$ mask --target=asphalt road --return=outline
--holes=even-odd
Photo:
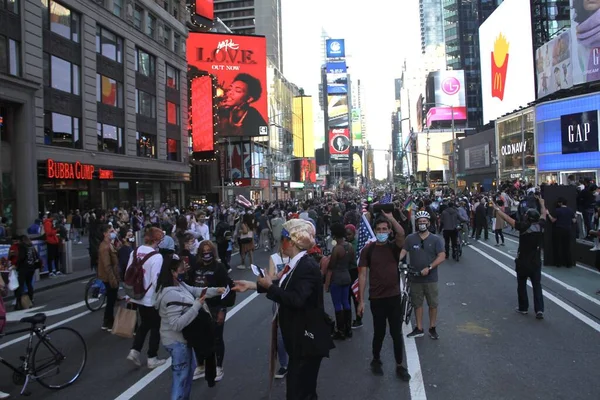
[[[369,367],[372,334],[371,317],[367,310],[364,328],[355,331],[352,341],[342,342],[323,363],[319,379],[319,393],[321,399],[420,399],[600,399],[600,382],[597,377],[600,366],[600,297],[594,293],[600,288],[600,273],[580,267],[571,269],[545,268],[543,280],[547,318],[537,321],[532,312],[526,316],[516,314],[516,282],[513,274],[516,243],[508,239],[506,247],[495,248],[492,240],[465,249],[461,262],[447,261],[440,268],[439,342],[429,338],[405,339],[409,370],[413,377],[409,385],[395,378],[391,340],[386,338],[383,357],[385,376],[372,377]],[[72,386],[58,393],[48,390],[34,382],[30,385],[31,399],[169,399],[171,378],[169,368],[153,370],[134,367],[125,359],[132,341],[114,336],[100,330],[102,313],[89,313],[82,303],[85,280],[42,292],[35,300],[39,311],[53,311],[46,325],[62,324],[75,328],[85,337],[88,349],[88,360],[83,376]],[[271,303],[262,296],[249,293],[240,296],[225,326],[226,350],[224,379],[210,390],[204,381],[194,383],[193,398],[212,399],[267,399],[269,394],[268,373],[268,350]],[[10,361],[17,361],[27,343],[18,335],[0,340],[0,355]],[[0,366],[0,389],[16,395],[19,390],[12,384],[11,371]],[[272,394],[273,399],[284,399],[285,383],[276,380]],[[252,279],[252,272],[233,270],[234,279]],[[254,263],[266,266],[267,253],[259,252]],[[9,321],[18,320],[23,315],[9,313]],[[14,321],[9,323],[8,330],[20,325]],[[327,311],[333,311],[327,295]],[[166,358],[166,353],[162,348],[159,355]]]

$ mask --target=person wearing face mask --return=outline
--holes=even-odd
[[[121,238],[121,245],[117,251],[117,255],[119,264],[119,276],[121,281],[123,281],[126,268],[131,254],[134,250],[135,244],[135,240],[133,230],[129,229],[131,230],[126,231],[122,231]]]
[[[410,275],[411,289],[411,302],[415,310],[416,325],[413,331],[406,336],[410,338],[424,337],[423,322],[423,302],[426,297],[429,310],[429,320],[430,324],[429,333],[431,339],[438,340],[439,336],[436,329],[438,300],[438,278],[437,267],[446,260],[445,244],[440,237],[433,235],[429,232],[430,216],[427,212],[422,211],[415,214],[418,232],[412,234],[407,237],[400,255],[401,260],[409,254],[410,270],[415,273]]]
[[[229,276],[227,269],[217,258],[217,250],[214,244],[208,240],[204,240],[200,244],[195,266],[190,268],[187,274],[187,281],[190,286],[201,287],[233,287],[233,282]],[[235,301],[235,293],[231,292],[223,299],[217,297],[208,299],[206,303],[210,312],[214,326],[214,334],[215,340],[214,344],[216,356],[216,374],[215,381],[217,382],[222,380],[224,376],[223,363],[225,351],[225,346],[223,337],[225,320],[228,306],[232,306]],[[205,365],[199,360],[198,365],[194,373],[194,380],[205,377]]]
[[[189,268],[195,270],[198,264],[197,257],[199,247],[199,243],[191,233],[186,233],[183,238],[184,248],[178,252],[180,257],[187,266]]]
[[[197,239],[201,241],[206,240],[210,240],[209,226],[207,225],[206,220],[206,214],[202,212],[198,214],[198,220],[195,229],[195,235]]]
[[[403,359],[402,316],[401,297],[398,274],[398,266],[400,259],[400,254],[405,238],[405,233],[402,227],[394,218],[392,213],[384,213],[375,221],[375,228],[376,242],[368,244],[362,249],[359,261],[359,298],[360,302],[357,314],[363,317],[365,305],[365,290],[367,282],[367,270],[369,274],[369,295],[370,307],[373,318],[374,331],[372,345],[372,352],[373,358],[370,365],[372,373],[377,376],[383,376],[382,362],[380,356],[386,333],[386,323],[390,325],[390,332],[393,342],[397,376],[404,381],[409,381],[411,378],[406,368],[402,365]],[[389,242],[389,237],[393,226],[395,233],[395,242]]]
[[[113,243],[117,236],[110,225],[105,225],[100,229],[103,235],[103,239],[99,246],[98,255],[98,279],[102,280],[106,288],[106,295],[107,301],[105,309],[102,330],[112,331],[112,327],[114,320],[114,308],[117,297],[119,285],[119,263],[116,250],[113,245]]]

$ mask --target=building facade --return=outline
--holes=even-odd
[[[533,44],[535,50],[553,38],[558,33],[571,24],[570,17],[570,0],[531,0]]]
[[[40,2],[14,1],[12,10],[2,9],[0,13],[11,21],[9,25],[0,27],[0,32],[11,44],[8,56],[15,68],[0,72],[0,113],[3,117],[2,138],[2,213],[10,217],[18,232],[23,232],[42,211],[68,211],[72,209],[142,205],[154,208],[162,203],[183,204],[185,200],[185,184],[189,179],[187,117],[188,104],[185,51],[186,30],[184,4],[174,1],[165,2],[114,0],[67,0],[63,1],[45,0]]]
[[[423,55],[428,47],[436,47],[444,44],[444,25],[442,0],[419,0],[420,27],[421,35],[421,48]]]
[[[535,119],[535,111],[533,107],[523,109],[508,116],[500,118],[496,121],[496,153],[498,156],[498,175],[500,182],[520,180],[528,182],[535,183],[536,179],[536,160]]]
[[[496,155],[495,136],[495,129],[491,128],[473,135],[469,135],[459,141],[458,156],[458,165],[457,180],[459,188],[468,188],[474,191],[478,190],[482,185],[486,192],[497,187]]]

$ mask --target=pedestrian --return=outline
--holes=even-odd
[[[123,281],[128,262],[132,252],[134,251],[135,244],[135,240],[133,230],[129,229],[130,230],[124,232],[122,231],[121,238],[120,237],[121,245],[117,250],[117,254],[119,266],[119,277],[120,281]]]
[[[356,236],[356,226],[349,224],[345,226],[346,242],[351,245],[356,255],[358,252],[358,242]],[[359,304],[358,298],[351,289],[349,292],[350,301],[354,304],[355,313],[356,317],[352,322],[352,329],[357,329],[363,327],[362,321],[362,317],[358,314],[358,310]],[[351,286],[357,281],[359,275],[357,263],[355,262],[350,265],[349,271],[351,278]],[[350,319],[352,316],[350,312]]]
[[[452,246],[452,256],[454,260],[457,249],[458,233],[458,228],[460,222],[459,215],[454,203],[455,202],[450,201],[445,209],[441,213],[441,226],[443,231],[443,235],[445,244],[445,253],[446,259],[449,258],[450,252],[450,242]]]
[[[570,268],[573,266],[573,262],[571,254],[571,245],[573,237],[573,226],[576,222],[575,211],[567,206],[567,200],[562,197],[557,200],[556,208],[553,215],[548,214],[548,217],[553,224],[553,235],[552,239],[553,243],[553,250],[554,262],[557,267],[566,266],[564,267]]]
[[[143,298],[139,300],[130,299],[131,303],[136,304],[141,321],[137,328],[132,348],[126,358],[140,368],[141,364],[140,353],[146,340],[146,336],[150,333],[148,348],[148,357],[147,364],[148,368],[153,369],[164,364],[167,361],[158,358],[158,351],[160,340],[160,336],[159,332],[160,328],[161,320],[157,310],[153,307],[153,296],[155,292],[157,279],[162,267],[163,257],[158,251],[159,245],[163,240],[165,234],[158,228],[152,227],[146,230],[144,237],[144,245],[138,247],[132,254],[129,260],[127,268],[131,267],[134,257],[141,261],[149,255],[150,255],[143,264],[144,274],[143,284],[146,291]]]
[[[254,242],[254,218],[251,213],[246,213],[243,217],[239,227],[240,249],[241,264],[237,268],[241,270],[246,269],[246,256],[248,256],[250,264],[254,263],[253,262],[253,254],[255,245]]]
[[[263,247],[265,252],[268,252],[270,249],[270,244],[269,235],[272,230],[271,224],[267,216],[267,210],[263,210],[258,220],[258,230],[260,235],[259,238],[259,247]]]
[[[98,251],[98,279],[103,281],[106,289],[106,296],[107,300],[104,315],[103,326],[100,328],[111,333],[114,321],[114,309],[117,298],[119,286],[119,262],[116,249],[113,245],[114,240],[116,239],[117,235],[109,225],[104,225],[101,229],[103,236],[103,240],[100,244]]]
[[[187,328],[194,326],[196,320],[200,317],[208,317],[204,309],[206,299],[215,297],[224,292],[224,289],[210,288],[199,288],[188,286],[182,281],[185,274],[185,265],[176,254],[165,258],[156,282],[156,293],[154,306],[160,319],[160,340],[171,356],[171,367],[172,375],[171,400],[190,400],[195,363],[192,345],[184,337],[183,331]],[[210,385],[214,387],[214,379]]]
[[[53,215],[52,217],[48,218],[44,221],[44,230],[46,239],[47,251],[47,255],[49,276],[53,277],[62,274],[59,268],[60,266],[60,241],[59,234],[57,230],[57,215]]]
[[[482,231],[483,231],[484,235],[484,239],[487,241],[489,238],[488,226],[487,207],[487,203],[485,199],[482,199],[478,204],[475,210],[475,223],[476,231],[475,240],[480,240]]]
[[[496,247],[500,246],[505,246],[505,241],[503,231],[507,223],[502,219],[497,217],[496,209],[493,209],[493,228],[495,236],[496,243]],[[504,203],[502,199],[498,199],[497,202],[498,207],[503,211]]]
[[[80,214],[80,210],[76,209],[74,214],[72,218],[72,224],[74,235],[74,243],[77,244],[82,244],[81,238],[82,236],[83,223],[83,219],[81,215]]]
[[[343,224],[336,223],[331,226],[332,237],[337,242],[332,251],[331,257],[328,266],[325,284],[325,290],[331,294],[332,301],[335,311],[336,327],[336,331],[333,335],[334,340],[344,340],[352,337],[352,315],[349,295],[352,282],[350,272],[351,266],[356,265],[356,256],[353,247],[345,241],[346,230]]]
[[[35,271],[40,265],[40,262],[38,254],[30,239],[27,235],[22,235],[19,240],[16,267],[18,274],[18,278],[19,286],[15,292],[15,298],[17,302],[17,306],[16,309],[22,309],[21,300],[21,296],[23,296],[25,286],[27,286],[27,294],[33,305],[34,301],[34,288],[33,284]]]
[[[362,249],[359,262],[359,294],[360,302],[358,314],[363,316],[365,305],[365,290],[367,282],[367,270],[369,275],[369,298],[374,330],[372,345],[372,352],[373,358],[370,365],[373,375],[383,376],[382,362],[380,356],[386,333],[386,324],[389,324],[390,333],[393,343],[397,377],[408,382],[411,378],[406,368],[402,365],[403,359],[402,314],[400,289],[398,271],[398,265],[406,234],[400,225],[393,217],[392,213],[383,212],[381,216],[375,221],[375,228],[376,242],[368,244]],[[393,228],[395,232],[395,240],[390,243],[389,238]]]
[[[218,253],[219,258],[229,272],[231,269],[230,265],[231,253],[231,232],[230,227],[226,220],[226,214],[220,212],[219,217],[219,221],[215,229],[215,238],[217,243],[217,247]]]
[[[442,240],[437,236],[431,234],[429,230],[430,218],[428,212],[418,212],[416,216],[417,231],[406,238],[400,257],[402,260],[408,253],[410,264],[411,274],[409,279],[411,284],[411,302],[415,311],[416,325],[412,332],[407,335],[408,338],[424,337],[423,320],[423,305],[426,298],[429,311],[429,336],[435,340],[440,339],[436,328],[437,320],[438,298],[438,268],[447,257]]]
[[[334,348],[330,335],[315,336],[314,346],[318,346],[318,350],[312,347],[304,340],[304,331],[322,332],[322,329],[316,329],[316,324],[324,324],[323,285],[319,267],[312,257],[306,256],[306,251],[315,245],[315,231],[312,224],[305,220],[295,219],[287,222],[283,225],[282,238],[282,253],[291,259],[274,283],[269,274],[258,278],[257,282],[243,281],[236,281],[233,290],[240,292],[257,289],[261,293],[266,292],[268,298],[278,303],[278,320],[286,350],[289,356],[288,372],[286,376],[286,400],[298,400],[317,399],[317,380],[322,358],[327,357],[329,352],[321,350]],[[305,326],[303,330],[296,329],[301,326]]]
[[[516,221],[504,213],[497,204],[494,205],[497,217],[503,219],[512,227],[519,231],[519,244],[517,257],[515,261],[517,278],[518,307],[515,311],[523,315],[528,313],[529,304],[527,292],[527,280],[531,280],[533,291],[534,309],[537,319],[544,319],[544,307],[543,294],[541,284],[541,252],[543,241],[543,234],[547,213],[544,200],[537,196],[541,210],[541,214],[536,208],[531,208],[525,212],[524,218],[520,221]]]

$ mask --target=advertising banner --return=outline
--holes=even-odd
[[[575,84],[581,84],[600,80],[600,5],[598,1],[586,0],[571,0],[571,33],[573,80]]]
[[[350,148],[351,146],[350,141],[349,128],[335,128],[329,130],[329,150],[331,161],[337,163],[348,162],[349,160]]]
[[[327,82],[327,94],[348,94],[347,70],[346,61],[336,61],[334,62],[329,62],[326,64]]]
[[[349,111],[348,106],[348,99],[347,95],[329,95],[328,98],[328,109],[329,127],[348,127],[348,115]]]
[[[465,149],[465,169],[473,169],[489,167],[490,165],[490,155],[489,144],[475,146]]]
[[[216,130],[221,137],[262,136],[268,136],[268,125],[266,71],[266,38],[259,36],[249,36],[241,35],[191,32],[187,40],[187,59],[191,76],[198,71],[206,71],[216,76],[218,81],[217,96],[216,101],[218,105],[218,122]]]
[[[352,115],[351,113],[352,121],[351,129],[352,131],[352,139],[355,145],[359,145],[362,140],[362,134],[361,113],[361,109],[352,109]]]
[[[561,34],[537,49],[535,58],[536,66],[537,86],[538,88],[537,97],[540,98],[560,90],[569,88],[573,86],[573,68],[571,56],[571,31],[566,31]]]
[[[598,111],[594,110],[566,115],[561,115],[561,132],[562,154],[568,154],[594,152],[599,152],[599,146]]]
[[[326,39],[326,56],[328,59],[333,58],[345,58],[345,43],[344,39]]]
[[[214,19],[214,0],[195,0],[196,6],[196,14],[207,19],[212,20]]]
[[[327,62],[326,65],[326,73],[329,74],[346,74],[347,72],[347,68],[346,61],[333,61],[331,62]]]
[[[484,124],[494,120],[503,115],[526,105],[535,100],[533,51],[530,2],[521,0],[505,0],[479,28],[482,96]]]

